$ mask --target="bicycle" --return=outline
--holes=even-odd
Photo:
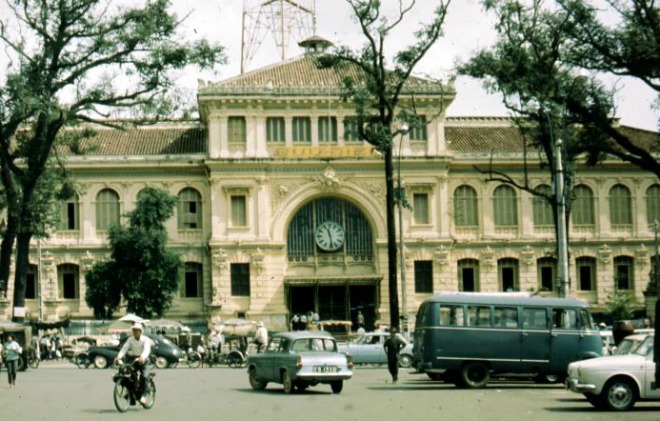
[[[191,348],[188,348],[186,352],[184,352],[184,361],[189,368],[199,368],[202,363],[202,356],[199,352],[195,351]]]
[[[121,362],[117,372],[113,376],[114,387],[113,394],[113,398],[116,409],[120,412],[126,412],[129,406],[135,405],[139,401],[144,409],[150,409],[155,405],[156,389],[154,380],[155,372],[150,372],[147,379],[143,379],[146,383],[146,388],[145,403],[140,402],[142,395],[140,389],[140,380],[139,371],[135,366],[135,362],[128,364]]]

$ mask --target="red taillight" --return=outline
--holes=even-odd
[[[296,363],[296,367],[299,368],[303,367],[303,365],[301,356],[298,356],[297,359]]]
[[[353,359],[351,355],[346,355],[347,360],[347,364],[348,368],[353,369],[354,365]]]

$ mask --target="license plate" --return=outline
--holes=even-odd
[[[338,371],[338,367],[334,366],[314,366],[313,368],[314,372],[321,373],[334,373]]]

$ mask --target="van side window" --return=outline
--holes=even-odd
[[[464,311],[462,306],[458,305],[441,305],[439,313],[439,324],[442,326],[464,326]]]
[[[518,328],[518,309],[514,307],[499,307],[495,306],[494,309],[494,322],[496,327],[505,328]]]
[[[546,309],[542,308],[523,308],[523,329],[547,329],[548,322],[547,321],[547,314]]]
[[[569,329],[574,330],[578,328],[577,323],[577,311],[574,309],[553,309],[553,328],[560,329]]]
[[[587,309],[583,309],[580,311],[581,315],[582,329],[590,330],[594,329],[593,320],[590,313]]]
[[[470,305],[468,308],[468,326],[488,327],[492,326],[491,322],[490,307],[486,306],[479,306]]]

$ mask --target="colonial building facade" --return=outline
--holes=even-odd
[[[384,164],[377,151],[357,138],[353,108],[340,99],[341,72],[317,69],[311,57],[305,56],[216,83],[200,82],[198,94],[200,121],[164,123],[122,131],[99,127],[95,136],[83,142],[83,155],[68,155],[67,164],[79,187],[79,196],[62,205],[62,222],[49,238],[34,242],[27,291],[28,317],[37,318],[41,307],[43,319],[93,317],[85,301],[85,274],[94,262],[108,257],[107,229],[114,223],[125,222],[124,213],[133,209],[140,190],[148,186],[164,189],[179,198],[175,215],[167,224],[171,247],[181,255],[186,267],[179,294],[166,317],[177,319],[210,319],[240,317],[265,321],[273,330],[285,329],[292,314],[316,311],[322,319],[354,320],[361,310],[368,324],[389,319]],[[476,169],[493,167],[522,181],[525,160],[531,186],[550,189],[549,172],[540,169],[535,156],[525,156],[522,135],[509,118],[449,118],[444,115],[456,94],[453,87],[412,78],[403,97],[404,106],[414,94],[416,111],[427,124],[395,136],[395,168],[399,171],[411,209],[403,209],[404,264],[407,309],[411,322],[421,301],[438,291],[538,291],[543,295],[557,296],[554,226],[550,207],[527,193],[498,182],[490,182]],[[631,291],[642,306],[655,246],[654,220],[660,219],[660,184],[654,175],[616,160],[607,160],[600,166],[578,168],[570,228],[570,296],[588,301],[599,312],[615,288]],[[620,127],[640,141],[653,142],[658,133]],[[11,317],[11,301],[0,299],[0,318]]]

